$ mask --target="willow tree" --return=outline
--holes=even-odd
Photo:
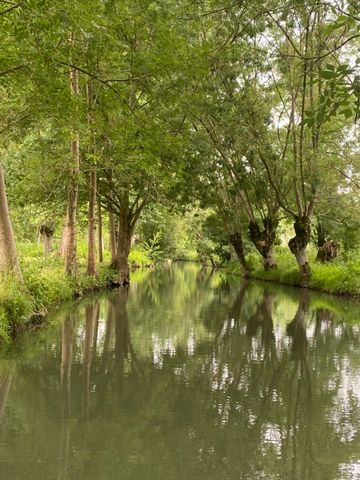
[[[311,236],[311,219],[314,209],[327,181],[328,175],[336,175],[336,170],[332,169],[332,160],[326,149],[335,138],[334,133],[324,127],[323,117],[319,116],[311,125],[306,122],[307,117],[318,109],[323,87],[322,81],[315,83],[316,75],[323,63],[331,44],[335,44],[338,39],[336,32],[329,36],[325,31],[327,9],[319,0],[312,0],[302,3],[284,1],[283,5],[286,13],[273,11],[267,14],[271,27],[267,33],[271,38],[271,42],[267,39],[269,47],[275,49],[271,54],[277,58],[276,63],[270,58],[271,74],[269,83],[273,85],[274,92],[278,99],[278,105],[273,111],[273,120],[267,129],[269,141],[274,145],[274,154],[269,156],[263,141],[265,135],[260,126],[252,126],[252,139],[265,168],[269,181],[282,208],[293,220],[295,235],[289,242],[289,247],[296,259],[299,268],[301,284],[306,285],[312,275],[307,255],[307,249]]]
[[[263,21],[255,22],[254,17],[258,16],[262,10],[261,5],[256,2],[245,2],[240,6],[235,4],[214,10],[212,14],[204,17],[199,15],[197,30],[194,31],[198,68],[190,71],[189,86],[180,100],[182,104],[188,126],[183,130],[193,144],[196,161],[201,163],[201,168],[195,168],[200,182],[204,180],[208,182],[209,192],[197,189],[196,196],[200,193],[218,213],[223,220],[228,236],[237,252],[244,269],[247,269],[244,258],[242,236],[246,230],[251,241],[262,257],[265,269],[276,267],[273,248],[278,220],[279,204],[266,176],[266,171],[258,155],[249,128],[249,124],[266,126],[270,115],[272,101],[270,88],[260,84],[258,78],[266,72],[265,51],[253,45],[254,36],[264,29]],[[193,87],[196,78],[196,88]]]

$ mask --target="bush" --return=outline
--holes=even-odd
[[[7,325],[9,322],[18,324],[24,322],[31,314],[33,310],[33,301],[28,290],[15,279],[9,276],[10,277],[3,278],[0,282],[0,323],[2,327],[0,325],[0,330],[7,330]]]
[[[145,266],[153,264],[153,260],[151,258],[149,254],[144,248],[136,246],[138,247],[132,247],[129,257],[129,262],[132,267],[138,267]]]

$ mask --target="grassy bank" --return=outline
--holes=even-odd
[[[79,245],[79,266],[77,278],[67,277],[64,273],[63,259],[54,254],[44,258],[42,247],[36,244],[20,244],[18,248],[24,282],[20,283],[10,276],[0,280],[0,338],[8,338],[13,328],[20,328],[25,325],[36,316],[43,316],[51,309],[68,300],[88,292],[109,286],[114,278],[115,272],[108,267],[110,260],[106,252],[103,264],[98,269],[97,277],[90,277],[86,275],[86,249],[83,245]],[[130,264],[139,267],[152,263],[146,252],[135,248],[130,255]]]
[[[340,258],[325,264],[315,262],[316,253],[316,249],[309,249],[309,260],[312,272],[312,277],[308,287],[330,293],[340,295],[349,295],[360,296],[360,257],[355,255],[348,259]],[[276,247],[275,254],[279,268],[268,271],[264,270],[260,256],[254,253],[247,257],[251,271],[250,276],[253,278],[281,283],[296,286],[300,285],[300,279],[297,265],[294,257],[288,249],[283,247]],[[230,273],[240,274],[241,270],[237,261],[229,264],[226,268]]]

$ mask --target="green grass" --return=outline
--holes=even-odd
[[[360,256],[355,256],[350,259],[345,259],[341,257],[331,262],[322,264],[315,261],[316,251],[314,248],[309,248],[309,258],[312,274],[309,287],[312,288],[335,294],[360,295]],[[300,284],[300,279],[297,265],[294,257],[288,249],[284,247],[276,247],[275,252],[278,268],[268,271],[264,270],[260,256],[256,253],[251,253],[247,258],[251,270],[250,277],[287,284],[296,286]],[[240,274],[241,270],[238,262],[233,262],[227,266],[227,270],[231,273]]]
[[[90,277],[86,275],[85,266],[85,257],[81,253],[83,247],[80,243],[79,249],[80,253],[78,274],[76,278],[71,278],[65,275],[63,259],[54,253],[45,258],[41,246],[33,243],[18,244],[18,250],[23,278],[22,283],[10,276],[0,279],[0,338],[8,339],[12,328],[24,325],[35,315],[45,315],[49,309],[86,292],[105,287],[111,283],[116,273],[108,267],[109,261],[99,266],[96,277]]]

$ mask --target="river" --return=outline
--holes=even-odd
[[[333,480],[360,479],[360,307],[357,302],[264,283],[248,282],[221,272],[201,269],[194,263],[149,271],[134,272],[130,290],[118,290],[87,297],[63,307],[49,317],[49,326],[23,335],[13,344],[0,346],[0,480],[211,480],[236,479]]]

